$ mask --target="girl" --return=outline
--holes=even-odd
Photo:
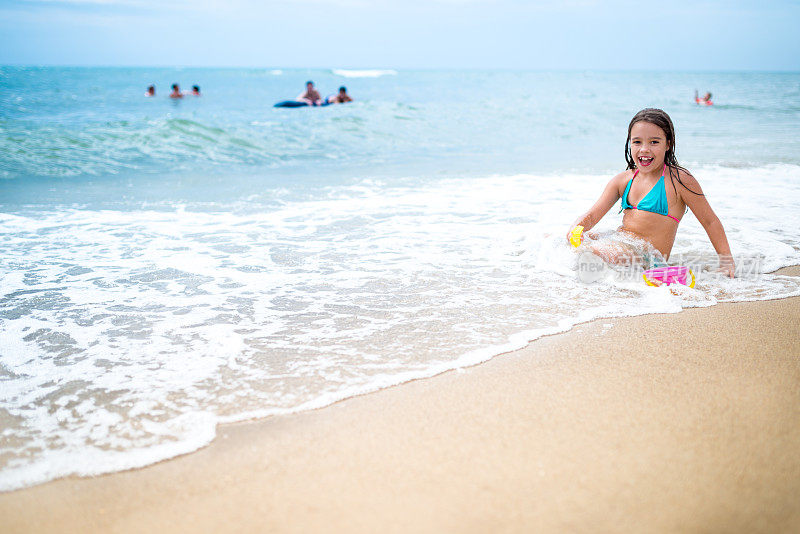
[[[720,271],[730,277],[734,276],[734,263],[723,226],[709,204],[697,180],[684,168],[679,165],[675,156],[675,139],[673,123],[667,113],[659,109],[648,108],[637,113],[629,124],[625,150],[627,170],[612,178],[595,204],[573,224],[572,228],[580,224],[586,231],[595,226],[617,201],[622,197],[623,222],[619,229],[621,242],[592,247],[593,252],[609,263],[619,263],[630,258],[631,247],[624,244],[642,240],[657,250],[665,259],[669,258],[675,239],[679,223],[688,206],[705,230],[719,257]]]

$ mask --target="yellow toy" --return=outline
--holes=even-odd
[[[585,227],[578,225],[572,229],[569,240],[573,247],[578,248],[582,243],[582,233]]]

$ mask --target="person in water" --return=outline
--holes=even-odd
[[[688,207],[706,231],[719,259],[719,271],[733,278],[735,267],[724,228],[709,204],[698,182],[689,171],[678,164],[675,154],[676,144],[673,124],[667,113],[659,109],[648,108],[638,112],[629,124],[625,150],[627,169],[610,180],[595,204],[575,221],[567,235],[568,241],[574,226],[581,225],[587,231],[594,227],[621,197],[622,223],[617,232],[623,243],[627,237],[651,245],[666,261],[669,257],[674,244],[679,224]],[[612,240],[589,248],[599,257],[611,264],[625,263],[631,256],[631,247],[621,246]],[[591,240],[597,237],[589,233],[585,233]]]
[[[703,104],[710,105],[713,103],[712,100],[712,94],[711,92],[707,92],[703,97],[699,97],[699,94],[697,90],[695,90],[695,100],[697,104]]]
[[[200,87],[197,85],[193,85],[192,88],[191,95],[196,96],[201,96]]]
[[[177,98],[183,98],[184,95],[181,92],[178,84],[176,83],[175,83],[171,85],[172,91],[169,96],[169,97],[174,99]]]
[[[315,89],[313,81],[307,81],[306,84],[306,88],[305,92],[298,96],[297,99],[299,101],[303,101],[311,105],[320,105],[322,102],[322,98],[319,92]]]
[[[145,96],[150,97],[151,97],[155,96],[156,92],[155,91],[155,86],[153,85],[149,85],[151,86],[148,86]]]
[[[354,101],[347,93],[347,90],[345,86],[341,86],[338,93],[339,94],[330,96],[327,99],[328,103],[333,104],[340,104]]]

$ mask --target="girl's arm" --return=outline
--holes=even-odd
[[[570,230],[567,234],[567,241],[569,241],[570,233],[574,227],[580,225],[584,227],[584,231],[587,231],[594,227],[602,218],[614,205],[620,197],[619,189],[621,181],[627,173],[623,172],[611,179],[596,202],[587,212],[582,215],[570,226]]]
[[[705,230],[719,257],[719,271],[732,278],[734,277],[735,265],[731,253],[726,234],[720,220],[714,212],[704,195],[691,192],[703,193],[697,180],[690,174],[681,172],[681,177],[684,187],[679,189],[682,199],[691,210]]]

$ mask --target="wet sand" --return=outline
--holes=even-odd
[[[2,532],[496,532],[799,532],[800,522],[800,297],[774,301],[727,304],[669,314],[593,321],[477,366],[347,400],[316,411],[218,427],[217,439],[203,450],[141,469],[88,479],[68,478],[0,495]],[[800,269],[790,268],[783,273],[799,275]]]

